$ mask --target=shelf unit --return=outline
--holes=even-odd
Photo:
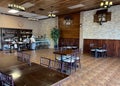
[[[2,40],[3,40],[15,37],[16,35],[17,37],[17,30],[15,29],[2,29]]]
[[[1,28],[1,49],[3,50],[4,45],[7,44],[9,45],[12,41],[22,41],[26,38],[28,37],[29,39],[32,35],[32,30],[30,29],[21,29],[7,28]]]
[[[21,37],[22,41],[23,40],[26,38],[30,38],[32,35],[32,30],[28,29],[23,29],[25,30],[21,29],[23,30],[20,29],[19,32],[19,42]]]

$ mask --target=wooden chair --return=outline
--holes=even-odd
[[[45,57],[40,57],[40,65],[44,66],[49,68],[50,66],[50,59],[49,59]]]
[[[14,82],[12,76],[4,73],[2,72],[0,72],[0,86],[14,86]]]

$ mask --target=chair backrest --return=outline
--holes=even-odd
[[[98,46],[96,44],[92,43],[90,43],[89,47],[90,45],[90,49],[96,48]]]
[[[107,48],[106,44],[103,44],[102,49],[106,49]]]
[[[22,61],[23,59],[22,60],[23,54],[22,52],[17,52],[17,59]]]
[[[59,70],[61,67],[61,62],[56,60],[50,60],[50,64],[49,68],[53,69],[54,70],[61,71]]]
[[[81,53],[81,49],[76,49],[74,50],[73,51],[73,55],[76,57],[80,57]]]
[[[81,54],[81,49],[78,49],[78,51],[76,51],[78,57],[79,56],[80,58]]]
[[[50,65],[50,59],[45,57],[40,57],[40,65],[47,67],[51,66]]]
[[[2,72],[0,72],[0,86],[14,86],[14,82],[12,76],[4,73]]]
[[[76,65],[81,67],[81,62],[80,61],[81,57],[80,59],[81,55],[81,49],[78,49],[74,51],[72,55],[72,59],[74,59],[76,64]]]
[[[26,62],[30,67],[31,65],[31,61],[30,60],[31,56],[29,54],[25,53],[23,53],[23,62]]]
[[[31,56],[29,54],[21,52],[17,52],[17,58],[18,60],[26,63],[30,66],[31,66],[31,61],[30,60]]]

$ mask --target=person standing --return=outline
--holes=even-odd
[[[30,49],[35,50],[36,49],[36,45],[35,36],[33,34],[30,39]]]

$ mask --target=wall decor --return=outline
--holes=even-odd
[[[94,22],[96,22],[100,24],[101,25],[106,22],[111,20],[111,12],[107,12],[109,11],[106,9],[102,9],[104,10],[98,10],[94,16]]]
[[[64,17],[64,22],[63,20],[64,25],[71,25],[72,23],[72,17],[68,15]]]

